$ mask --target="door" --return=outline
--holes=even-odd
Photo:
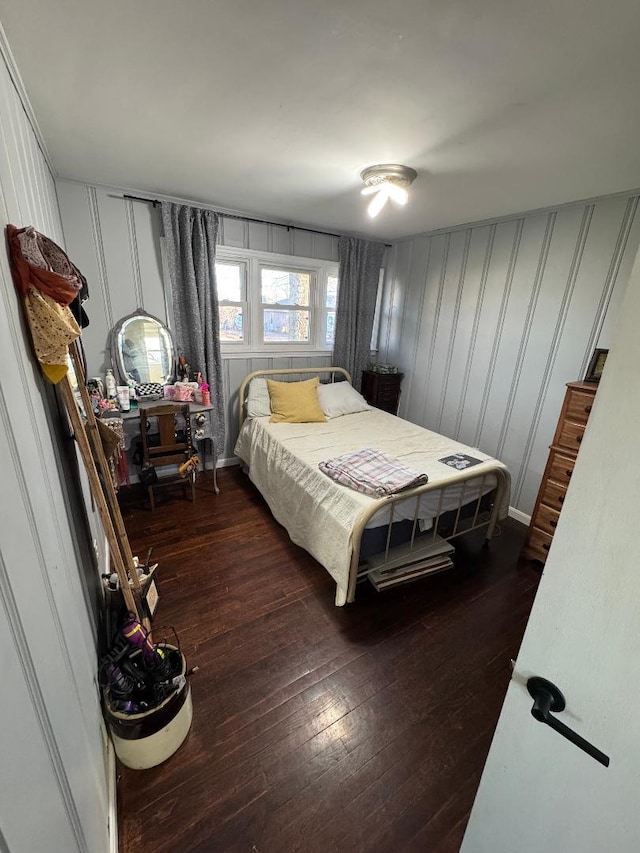
[[[564,506],[486,764],[462,848],[463,853],[525,853],[544,850],[566,853],[623,853],[640,850],[640,816],[637,805],[640,790],[640,253],[636,260],[619,319],[614,346],[610,352]],[[610,766],[606,768],[531,715],[532,701],[525,683],[534,674],[554,682],[566,698],[566,710],[555,716],[610,757]]]

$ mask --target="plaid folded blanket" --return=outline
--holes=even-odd
[[[405,467],[397,460],[370,447],[318,463],[320,470],[339,483],[362,493],[375,497],[381,497],[427,483],[428,479],[427,475],[418,473]]]

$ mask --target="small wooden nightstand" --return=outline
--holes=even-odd
[[[378,373],[373,371],[365,370],[362,374],[362,382],[361,386],[362,394],[369,404],[395,415],[397,414],[400,396],[400,388],[404,373]]]

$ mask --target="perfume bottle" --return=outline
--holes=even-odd
[[[116,398],[117,394],[117,390],[116,381],[111,368],[108,368],[106,372],[105,383],[106,395],[108,399],[112,399]]]

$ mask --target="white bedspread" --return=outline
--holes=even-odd
[[[346,602],[352,548],[351,535],[355,521],[363,509],[375,506],[376,500],[336,483],[319,470],[318,463],[334,456],[368,447],[373,447],[396,458],[412,470],[427,473],[430,484],[443,483],[459,472],[437,460],[455,453],[464,453],[507,470],[502,464],[477,450],[373,408],[368,411],[335,418],[323,423],[296,424],[270,423],[268,418],[254,418],[245,421],[235,448],[236,455],[248,466],[250,478],[261,492],[277,521],[285,527],[293,542],[305,548],[326,568],[337,584],[336,604],[340,605]],[[439,495],[438,490],[424,494],[420,499],[419,517],[430,520],[438,513]],[[446,488],[446,501],[439,507],[442,512],[457,506],[462,485]],[[394,521],[415,517],[416,499],[408,498],[404,512],[397,503],[393,515]],[[465,503],[478,496],[479,479],[473,489],[467,483],[464,495]],[[386,508],[376,516],[373,526],[388,523],[390,511]],[[500,518],[507,516],[510,492],[507,488],[500,511]],[[489,491],[495,484],[495,477],[487,477],[483,491]],[[481,464],[467,470],[471,473],[480,473],[490,466]]]

